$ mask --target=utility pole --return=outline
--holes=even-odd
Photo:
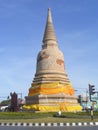
[[[88,91],[86,87],[86,106],[87,108],[88,96]]]

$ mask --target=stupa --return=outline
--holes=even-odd
[[[52,20],[51,11],[49,7],[48,12],[48,13],[46,25],[43,39],[42,50],[38,53],[37,60],[35,77],[34,77],[33,81],[29,90],[28,96],[26,96],[26,105],[23,107],[30,110],[41,111],[81,111],[82,108],[81,107],[78,102],[77,98],[78,97],[74,95],[74,90],[66,72],[64,62],[64,58],[63,54],[59,49],[56,37]]]

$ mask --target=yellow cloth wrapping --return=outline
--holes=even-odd
[[[34,105],[24,105],[23,107],[24,109],[33,110],[45,112],[49,111],[56,112],[60,110],[61,111],[68,112],[81,111],[82,109],[83,108],[79,105],[76,106],[66,105],[61,106],[63,105],[48,106],[45,106],[37,104],[32,104]]]
[[[39,84],[41,85],[36,84],[32,84],[32,86],[29,90],[29,96],[35,95],[38,94],[56,94],[63,93],[71,95],[75,94],[74,93],[74,89],[73,89],[71,84],[60,84],[56,82],[57,83],[45,84]]]
[[[49,95],[54,94],[58,94],[62,93],[70,95],[74,95],[74,90],[71,84],[61,84],[57,82],[52,83],[38,84],[36,84],[32,83],[34,84],[32,84],[30,90],[29,88],[29,92],[28,96],[33,96],[37,94],[41,94],[46,95],[51,94]],[[47,105],[36,104],[26,105],[23,106],[24,109],[39,111],[47,112],[48,111],[56,111],[56,112],[60,110],[63,111],[67,112],[80,111],[82,110],[82,107],[79,105],[78,104],[73,106],[74,105],[72,105],[68,102],[55,103],[55,101],[52,106],[52,104],[50,105],[47,104]]]

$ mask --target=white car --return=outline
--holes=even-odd
[[[8,107],[9,106],[1,106],[0,109],[1,111],[5,111]]]

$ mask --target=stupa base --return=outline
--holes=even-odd
[[[77,101],[77,97],[68,95],[61,94],[57,95],[59,94],[55,95],[44,95],[40,94],[40,95],[31,96],[27,96],[26,99],[26,105],[24,105],[24,109],[37,111],[46,112],[59,112],[57,111],[72,112],[81,111],[82,109],[82,108],[78,102]]]

